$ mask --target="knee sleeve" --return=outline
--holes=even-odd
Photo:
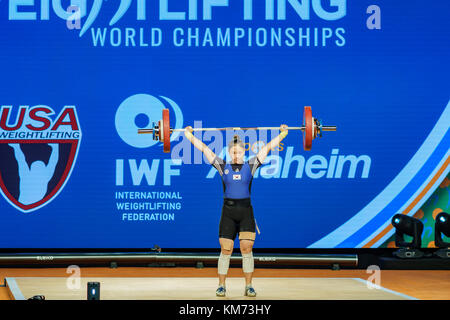
[[[228,255],[221,253],[220,254],[218,262],[218,274],[222,275],[226,275],[228,271],[230,262],[231,255]]]
[[[243,272],[246,273],[252,273],[254,270],[254,260],[252,252],[246,254],[242,254],[242,262]]]

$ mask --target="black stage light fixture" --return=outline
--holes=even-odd
[[[87,287],[87,300],[100,300],[100,283],[98,282],[88,282]]]
[[[435,246],[441,249],[435,252],[435,255],[444,258],[450,258],[450,242],[443,241],[442,235],[445,235],[446,237],[450,237],[450,214],[445,212],[441,212],[436,216],[435,225]]]
[[[424,253],[420,251],[422,240],[421,238],[424,227],[423,223],[419,220],[415,218],[402,214],[396,214],[392,219],[391,223],[395,229],[395,246],[401,248],[393,253],[395,257],[402,258],[418,258],[423,257]],[[411,242],[404,242],[404,235],[410,236],[413,238]]]

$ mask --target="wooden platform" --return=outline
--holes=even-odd
[[[11,298],[16,300],[27,299],[35,295],[44,295],[47,300],[87,300],[87,283],[92,281],[100,282],[101,300],[209,300],[213,299],[228,300],[258,299],[269,300],[394,300],[415,299],[415,298],[381,287],[374,289],[368,288],[366,281],[358,278],[267,278],[262,277],[254,278],[253,284],[258,294],[256,298],[249,298],[244,296],[244,280],[240,278],[227,278],[227,295],[224,299],[216,297],[215,292],[218,282],[217,278],[207,277],[148,277],[144,278],[130,277],[116,277],[80,278],[80,287],[76,289],[69,289],[67,282],[69,278],[57,277],[18,277],[14,278],[6,278],[7,287]]]

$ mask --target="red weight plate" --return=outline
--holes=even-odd
[[[169,153],[170,151],[170,126],[169,109],[163,109],[163,117],[162,121],[163,125],[163,130],[162,134],[163,138],[163,152],[165,153]]]
[[[314,130],[313,125],[313,120],[311,108],[310,106],[305,106],[304,108],[303,123],[304,127],[305,125],[305,129],[303,133],[303,140],[304,150],[308,151],[311,150],[314,132],[312,131]]]

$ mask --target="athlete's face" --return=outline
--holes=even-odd
[[[243,163],[243,162],[245,151],[243,148],[237,145],[235,146],[234,146],[229,149],[229,153],[233,163]]]

